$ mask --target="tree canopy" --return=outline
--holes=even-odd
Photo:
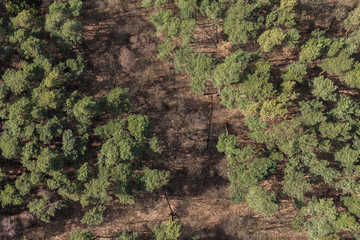
[[[168,9],[163,5],[151,18],[164,44],[159,47],[161,53],[166,45],[166,58],[174,61],[175,71],[184,71],[189,77],[193,92],[206,94],[208,89],[216,89],[222,103],[226,108],[239,109],[244,116],[249,132],[246,137],[242,135],[238,137],[232,134],[221,134],[218,139],[217,150],[226,155],[228,167],[227,177],[230,182],[229,191],[231,200],[238,202],[246,202],[251,209],[268,217],[273,216],[282,204],[281,200],[292,198],[297,207],[299,214],[294,221],[294,225],[297,230],[306,231],[310,239],[339,239],[343,231],[357,239],[359,235],[358,186],[359,170],[358,165],[359,149],[359,104],[357,96],[359,86],[360,66],[356,55],[359,51],[360,21],[358,6],[332,22],[329,27],[310,27],[311,32],[306,35],[302,29],[306,24],[300,22],[302,11],[313,3],[294,0],[269,1],[265,0],[235,1],[214,1],[206,0],[197,2],[187,1],[176,1],[178,9]],[[185,19],[208,20],[211,27],[197,25],[196,32],[205,32],[214,45],[213,52],[209,53],[196,46],[198,34],[194,34],[192,38],[183,39],[179,33],[179,27]],[[336,195],[315,197],[318,189],[323,187]],[[274,178],[279,175],[283,176],[279,188],[273,187]],[[231,47],[222,52],[222,43]],[[342,201],[334,203],[340,194]],[[338,212],[339,208],[347,210]],[[242,144],[238,143],[240,137]]]
[[[87,210],[80,222],[89,225],[100,224],[104,221],[105,204],[114,199],[119,199],[121,204],[133,204],[137,192],[152,192],[169,182],[169,172],[147,167],[147,160],[161,152],[159,142],[153,131],[151,120],[145,115],[130,113],[130,89],[117,87],[113,88],[102,98],[87,96],[75,89],[73,82],[79,81],[86,68],[77,48],[82,39],[82,23],[79,17],[85,4],[79,0],[71,0],[61,2],[55,1],[50,5],[47,13],[41,16],[31,9],[24,0],[22,5],[15,1],[7,1],[13,15],[3,29],[7,39],[3,45],[11,49],[13,56],[19,58],[18,67],[12,67],[6,63],[8,55],[0,60],[4,67],[1,84],[1,119],[3,123],[0,135],[0,148],[2,157],[21,166],[21,174],[15,180],[4,174],[0,174],[0,200],[2,208],[18,206],[27,207],[28,211],[44,222],[50,222],[58,210],[79,203]],[[71,235],[70,239],[89,239],[93,236],[87,232],[79,232]],[[107,116],[105,121],[98,120],[99,116]]]

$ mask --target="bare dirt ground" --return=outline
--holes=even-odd
[[[247,209],[246,205],[232,203],[227,200],[226,159],[216,151],[217,137],[226,130],[225,124],[229,123],[229,132],[241,137],[240,143],[247,141],[247,131],[244,127],[242,114],[238,111],[227,109],[220,104],[220,99],[215,95],[199,96],[191,92],[187,78],[180,74],[176,74],[170,64],[159,61],[156,57],[156,45],[155,29],[148,20],[149,12],[140,6],[140,1],[131,1],[124,12],[120,11],[114,1],[88,0],[86,4],[86,9],[82,19],[86,22],[84,42],[80,47],[80,51],[86,61],[87,69],[81,83],[80,90],[83,94],[100,97],[115,86],[131,88],[133,113],[148,114],[155,127],[156,133],[163,145],[163,154],[157,159],[148,160],[151,166],[168,170],[171,174],[171,180],[167,187],[152,194],[141,194],[136,197],[136,203],[131,206],[122,205],[114,201],[108,204],[104,223],[91,229],[99,239],[115,239],[123,230],[140,232],[142,239],[149,238],[153,226],[167,221],[172,211],[184,226],[184,237],[199,235],[201,239],[307,239],[305,235],[291,232],[291,222],[294,217],[294,204],[290,201],[284,200],[284,206],[269,220]],[[85,210],[75,206],[59,212],[54,220],[49,224],[37,223],[23,232],[29,239],[67,239],[72,231],[87,227],[79,222]],[[205,48],[207,40],[211,46],[210,39],[198,37],[205,51],[215,52],[214,46]],[[168,194],[168,202],[164,194]]]

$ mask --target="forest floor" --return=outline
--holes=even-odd
[[[154,225],[166,222],[172,213],[184,225],[184,237],[198,235],[202,239],[210,240],[231,239],[307,239],[306,235],[293,232],[290,224],[295,215],[295,208],[292,201],[285,200],[282,208],[271,218],[265,218],[247,209],[246,204],[238,204],[228,201],[226,173],[226,158],[216,151],[217,137],[225,131],[227,125],[230,133],[240,137],[240,142],[247,142],[247,129],[244,125],[241,112],[223,107],[218,96],[214,95],[199,96],[191,91],[187,77],[181,74],[176,74],[170,63],[162,62],[156,58],[156,45],[155,29],[148,20],[149,12],[140,6],[140,1],[131,2],[127,7],[125,12],[119,10],[113,0],[103,1],[87,0],[83,19],[86,23],[84,34],[84,42],[80,48],[80,53],[86,61],[87,68],[80,84],[80,93],[98,98],[114,87],[128,87],[131,91],[132,113],[148,115],[163,146],[163,153],[156,159],[150,159],[148,165],[171,172],[171,181],[166,187],[153,193],[140,194],[136,196],[136,203],[130,206],[120,204],[116,201],[110,202],[105,213],[105,220],[102,224],[91,229],[99,239],[115,239],[123,230],[139,232],[145,238],[149,236]],[[71,232],[87,226],[79,224],[81,217],[86,210],[76,206],[59,212],[54,220],[48,224],[37,223],[24,231],[29,239],[68,239]],[[216,52],[209,39],[199,31],[198,48],[206,48],[201,51]]]

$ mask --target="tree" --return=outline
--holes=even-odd
[[[170,18],[168,23],[167,24],[165,35],[168,39],[170,41],[179,37],[181,24],[182,21],[177,17],[173,17],[171,18]]]
[[[91,172],[92,174],[91,168],[89,164],[89,163],[85,162],[87,163],[85,163],[78,169],[77,174],[77,179],[80,181],[87,181],[91,176]]]
[[[64,206],[62,202],[60,201],[52,203],[49,202],[49,197],[45,194],[39,199],[34,199],[29,202],[27,206],[28,206],[29,212],[33,214],[39,219],[42,221],[47,223],[50,222],[50,217],[55,215],[56,210],[60,209]]]
[[[2,78],[4,81],[5,86],[9,88],[11,92],[15,93],[15,94],[19,95],[27,89],[29,85],[28,80],[28,76],[21,70],[13,71],[9,69],[7,69],[3,75]]]
[[[7,10],[11,15],[15,15],[23,11],[23,10],[27,10],[36,11],[38,7],[42,4],[42,1],[40,0],[5,0],[5,5]]]
[[[34,58],[39,56],[43,54],[43,51],[45,47],[44,43],[39,38],[31,36],[29,36],[26,40],[21,43],[20,48],[22,54],[26,55],[25,59],[26,58],[32,57]]]
[[[69,0],[70,7],[65,3],[59,2],[55,2],[49,6],[49,13],[45,17],[45,30],[49,32],[51,36],[55,38],[59,41],[61,40],[66,43],[71,45],[81,41],[82,36],[81,35],[82,23],[78,20],[73,17],[79,16],[82,9],[83,5],[82,1],[78,0]]]
[[[136,232],[130,233],[132,234],[125,232],[127,231],[123,231],[122,234],[115,240],[138,240],[139,238],[138,234]]]
[[[237,95],[239,94],[236,98],[235,103],[241,108],[239,103],[241,98],[249,98],[261,102],[266,100],[272,96],[275,92],[272,84],[269,82],[270,78],[271,66],[268,62],[264,61],[258,61],[255,65],[253,74],[246,74],[245,80],[237,85],[238,89]]]
[[[8,184],[6,184],[4,190],[0,190],[0,199],[2,208],[4,208],[8,205],[19,205],[23,203],[23,199],[21,197],[16,191],[16,190],[12,185]]]
[[[165,225],[163,224],[159,225],[155,225],[153,231],[155,239],[156,240],[176,240],[180,237],[181,233],[181,227],[182,227],[178,219],[173,220],[171,217],[170,217],[167,224]]]
[[[229,35],[229,40],[235,43],[246,44],[249,40],[253,39],[256,35],[261,26],[260,22],[257,21],[255,16],[258,15],[255,13],[257,6],[256,4],[250,4],[243,1],[236,1],[238,2],[231,6],[227,12],[226,16],[224,20],[224,32]]]
[[[49,6],[49,12],[46,16],[45,21],[45,30],[49,32],[54,35],[54,34],[58,34],[57,33],[61,27],[61,26],[69,16],[69,12],[67,8],[65,3],[59,2],[55,2]]]
[[[358,197],[354,196],[342,196],[341,199],[346,207],[347,207],[350,212],[358,217],[360,217],[360,199]]]
[[[275,203],[276,201],[275,193],[270,193],[266,190],[260,187],[255,186],[251,188],[250,189],[248,194],[246,197],[246,201],[249,207],[253,209],[255,212],[264,214],[265,217],[271,217],[275,211],[276,212],[279,208],[279,205]]]
[[[262,143],[266,143],[267,149],[274,149],[276,146],[280,151],[285,154],[289,157],[293,157],[300,150],[298,145],[300,138],[302,134],[299,131],[300,122],[294,119],[290,121],[284,121],[274,126],[268,131],[264,132],[265,136],[261,138],[264,140]]]
[[[151,137],[152,133],[152,127],[147,116],[141,115],[132,115],[128,117],[128,129],[131,135],[138,141],[143,141],[147,138]]]
[[[304,224],[304,228],[308,231],[308,235],[310,239],[324,239],[327,237],[334,237],[336,231],[343,230],[358,231],[359,227],[354,218],[346,213],[338,213],[335,207],[332,199],[322,199],[318,200],[314,196],[305,208],[304,206],[301,211],[301,215],[306,219]]]
[[[280,9],[283,10],[287,11],[288,12],[292,11],[298,3],[298,1],[296,0],[281,0],[280,3]]]
[[[300,61],[307,62],[309,62],[319,58],[320,57],[325,54],[326,50],[326,48],[330,45],[331,41],[330,39],[326,39],[323,37],[319,38],[312,38],[307,41],[303,46],[302,44],[300,55]]]
[[[88,230],[79,230],[75,232],[72,232],[69,239],[70,240],[89,240],[93,239],[94,236],[92,232]]]
[[[51,190],[53,190],[65,188],[71,188],[71,183],[67,175],[66,174],[59,171],[49,171],[48,173],[51,177],[47,179],[46,183],[48,188]]]
[[[169,10],[164,11],[163,9],[160,9],[158,12],[150,17],[151,22],[155,25],[156,29],[156,34],[159,36],[163,34],[168,27],[169,23],[170,23],[173,16],[172,12]],[[163,0],[157,0],[160,1],[165,1]]]
[[[156,170],[157,169],[152,170],[149,168],[145,167],[141,179],[144,184],[144,190],[151,192],[156,189],[168,183],[170,174],[168,172]]]
[[[81,0],[70,0],[68,1],[70,6],[69,8],[71,11],[73,16],[77,17],[80,16],[81,12],[83,8],[84,4]]]
[[[301,114],[298,119],[302,124],[307,125],[313,126],[319,123],[326,121],[326,115],[325,117],[321,110],[323,106],[322,102],[314,100],[310,100],[312,101],[303,101],[299,102],[300,110]]]
[[[197,4],[196,0],[175,0],[176,5],[181,9],[188,7],[196,7],[197,5]]]
[[[326,101],[336,101],[337,97],[337,95],[333,93],[337,88],[330,79],[326,79],[322,76],[320,76],[313,79],[313,87],[312,94],[319,99],[320,98]]]
[[[3,132],[0,137],[0,147],[2,154],[3,157],[7,159],[9,159],[13,158],[17,155],[18,155],[20,150],[19,145],[19,141],[17,137],[11,136],[9,132]]]
[[[260,113],[261,117],[272,119],[283,116],[283,115],[287,113],[288,111],[286,107],[287,106],[282,103],[277,103],[276,100],[273,99],[269,100],[265,100],[261,108]]]
[[[112,138],[106,141],[102,146],[100,150],[100,154],[99,159],[105,162],[106,166],[110,167],[122,161],[126,161],[131,160],[138,158],[141,154],[142,150],[138,143],[128,136],[123,136],[119,135]]]
[[[360,152],[357,150],[352,149],[348,146],[344,146],[340,151],[336,152],[334,156],[336,161],[340,162],[342,167],[345,168],[345,172],[348,173],[352,172],[352,169],[355,168],[355,165],[358,161],[359,155],[360,157]]]
[[[193,33],[194,35],[197,25],[197,23],[195,19],[186,19],[188,20],[184,20],[181,22],[179,36],[182,40],[182,44],[186,44],[191,42],[194,38],[193,37]]]
[[[358,185],[355,179],[355,178],[351,177],[340,178],[335,184],[335,189],[340,190],[344,194],[349,194],[356,195],[356,194],[358,191]]]
[[[68,129],[64,131],[62,139],[63,144],[62,149],[64,154],[70,161],[75,162],[77,161],[78,154],[76,150],[76,140],[71,129]]]
[[[360,230],[360,227],[355,218],[348,213],[344,212],[340,213],[336,220],[335,225],[335,229],[340,229],[356,232]]]
[[[162,152],[161,145],[159,142],[158,138],[156,137],[152,137],[149,141],[149,146],[151,150],[155,153],[160,154]]]
[[[107,109],[112,115],[116,116],[123,113],[127,112],[130,110],[129,89],[127,88],[114,88],[107,94],[106,99],[106,105]]]
[[[301,35],[300,37],[300,32],[296,28],[292,28],[286,31],[286,45],[290,47],[292,49],[296,47],[299,42]]]
[[[82,124],[90,124],[93,117],[98,114],[99,109],[98,107],[98,103],[94,101],[93,97],[84,97],[77,101],[74,105],[72,110],[76,120]]]
[[[141,2],[144,7],[149,8],[159,8],[159,7],[167,2],[167,0],[142,0],[142,2]]]
[[[99,202],[103,203],[112,199],[111,198],[108,193],[108,189],[110,185],[107,174],[104,170],[101,170],[101,171],[97,177],[92,179],[87,183],[85,183],[85,188],[81,197],[81,201],[79,202],[83,205],[81,206],[86,206],[90,203],[95,204]]]
[[[259,37],[257,41],[261,47],[264,52],[269,52],[275,47],[281,45],[284,40],[286,36],[286,34],[279,28],[272,28],[274,29],[264,31]]]
[[[168,58],[172,54],[175,49],[175,47],[169,39],[168,38],[165,42],[159,45],[158,46],[158,52],[159,52],[157,56],[160,60],[164,60]]]
[[[127,123],[127,121],[123,120],[111,120],[106,124],[98,126],[95,130],[95,134],[99,135],[100,136],[105,139],[109,139],[118,135],[122,138],[126,136],[127,136],[123,130],[125,130]]]
[[[301,62],[296,62],[289,65],[288,66],[284,74],[282,74],[282,77],[284,81],[295,81],[299,83],[302,83],[302,80],[304,76],[307,72],[307,68],[305,64]]]
[[[15,29],[22,28],[29,30],[30,29],[34,26],[36,19],[32,13],[28,10],[23,10],[15,17],[11,19],[11,22],[13,26]]]
[[[31,190],[33,186],[30,180],[30,175],[26,173],[23,173],[19,178],[15,180],[15,186],[16,188],[19,192],[21,196],[25,196],[30,193]]]
[[[8,89],[5,85],[4,83],[0,83],[0,102],[3,102],[6,98],[6,97],[8,94]]]
[[[345,120],[349,121],[355,113],[357,110],[356,106],[351,98],[340,95],[340,98],[339,98],[335,107],[329,111],[328,116],[335,119],[340,120]]]
[[[57,137],[61,135],[63,130],[62,131],[62,126],[57,116],[53,117],[53,118],[48,120],[45,124],[41,125],[40,124],[36,126],[36,132],[37,132],[39,136],[39,140],[44,142],[45,143],[50,143],[50,141]]]
[[[202,0],[201,3],[199,10],[200,12],[203,16],[207,16],[214,24],[217,24],[218,19],[220,18],[225,8],[222,2],[214,0]]]
[[[132,187],[132,181],[136,180],[137,175],[134,171],[134,168],[131,163],[119,163],[114,167],[110,169],[110,176],[112,180],[113,184],[115,188],[114,192],[116,197],[119,199],[120,203],[125,204],[133,204],[135,203],[134,194]]]
[[[301,171],[296,171],[295,167],[287,166],[285,170],[285,175],[283,183],[283,192],[287,195],[301,202],[305,202],[305,198],[304,194],[312,189],[312,185],[307,181],[304,175]]]
[[[186,70],[187,66],[190,65],[191,57],[191,51],[192,51],[189,45],[187,44],[183,44],[180,48],[176,50],[174,58],[174,67],[176,72],[180,72],[181,71]]]
[[[341,51],[338,56],[334,57],[330,57],[323,60],[323,61],[318,65],[329,73],[331,73],[340,74],[348,71],[351,69],[354,62],[354,59],[349,57],[349,54],[344,51]]]
[[[237,51],[230,56],[225,59],[224,63],[217,65],[214,71],[212,82],[213,86],[218,89],[222,89],[225,86],[240,82],[244,77],[244,71],[250,62],[254,59],[254,55],[250,53],[240,50]]]
[[[106,207],[102,205],[99,206],[94,208],[86,212],[84,216],[81,221],[81,223],[89,225],[95,224],[97,225],[101,224],[104,220],[103,214],[106,209]]]
[[[62,90],[56,89],[52,90],[46,87],[46,86],[42,84],[38,87],[33,89],[33,94],[32,99],[36,104],[39,108],[47,110],[50,109],[57,109],[60,104],[61,100],[64,96],[64,94],[60,91]]]
[[[210,58],[207,54],[201,53],[196,53],[192,54],[188,64],[186,66],[186,70],[188,74],[191,78],[191,87],[193,91],[199,94],[204,92],[204,91],[206,87],[206,80],[210,79],[211,73],[215,66],[215,64],[214,60]]]
[[[339,52],[341,50],[346,47],[346,43],[344,38],[339,38],[341,39],[333,39],[331,45],[329,47],[327,54],[328,57],[332,57],[336,56]]]
[[[5,176],[5,172],[4,174],[2,171],[0,167],[0,182],[4,180]]]
[[[18,44],[24,42],[27,37],[29,34],[26,30],[21,28],[22,29],[15,30],[13,34],[9,36],[8,41],[13,44]],[[7,54],[5,53],[2,54],[4,55],[3,57]]]
[[[321,175],[323,178],[325,183],[333,183],[335,179],[339,176],[339,172],[338,171],[334,169],[329,167],[329,162],[325,160],[318,160],[320,161],[315,161],[311,164],[310,169],[310,173],[314,174],[315,175]]]
[[[232,135],[226,136],[226,134],[220,134],[219,139],[216,147],[219,152],[225,152],[227,159],[228,163],[231,167],[235,167],[238,163],[239,164],[245,163],[254,157],[254,148],[249,146],[247,146],[243,148],[242,149],[237,146],[237,140],[236,136]]]
[[[348,123],[336,123],[326,122],[321,125],[320,124],[319,130],[323,137],[334,140],[336,139],[337,141],[344,142],[350,139],[351,137],[349,131],[351,131],[351,125]]]
[[[359,19],[360,19],[358,15],[359,7],[358,7],[349,12],[349,13],[347,17],[344,21],[343,23],[345,29],[349,35],[349,40],[354,43],[357,44],[359,43],[357,39],[359,32]]]
[[[358,88],[359,90],[360,86],[360,80],[359,82],[360,73],[360,64],[357,62],[355,62],[350,70],[346,72],[347,73],[341,76],[340,75],[340,80],[345,82],[345,83],[351,87]]]
[[[82,24],[80,21],[73,19],[74,20],[69,20],[64,23],[61,27],[61,38],[66,42],[72,45],[77,43],[81,41],[82,37],[81,32],[82,28]]]
[[[256,140],[257,142],[261,142],[261,143],[265,142],[266,135],[262,132],[269,127],[267,125],[267,124],[259,119],[257,116],[248,116],[246,117],[245,118],[245,125],[249,128],[250,132],[248,136],[252,139]]]
[[[36,167],[36,161],[32,161],[32,159],[34,159],[38,156],[40,149],[39,145],[36,141],[32,141],[27,143],[26,143],[22,150],[21,162],[23,165],[25,167],[32,172],[34,172]]]
[[[236,167],[231,168],[228,172],[228,178],[230,182],[229,190],[232,201],[238,202],[242,202],[246,200],[246,197],[250,188],[256,186],[257,183],[270,175],[273,171],[275,167],[276,163],[282,159],[281,155],[278,155],[273,153],[267,158],[261,158],[261,157],[253,159],[251,162],[247,162],[243,164],[236,165]]]
[[[66,60],[66,67],[69,71],[68,72],[64,74],[64,79],[72,81],[79,78],[83,72],[85,68],[85,65],[81,56],[77,56],[77,58],[75,59],[71,58]]]
[[[46,147],[42,149],[38,157],[37,161],[36,170],[39,172],[47,173],[49,170],[53,170],[57,171],[61,169],[62,167],[63,161],[56,152],[47,147]]]

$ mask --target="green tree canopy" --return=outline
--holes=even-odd
[[[281,45],[284,40],[286,36],[286,34],[279,28],[275,28],[273,29],[264,31],[259,37],[257,41],[258,41],[259,44],[264,52],[268,52],[274,49],[274,47],[279,46]]]
[[[169,220],[167,224],[155,225],[153,231],[155,239],[156,240],[176,240],[180,237],[181,233],[181,227],[182,227],[178,219],[173,220],[172,218],[169,218]]]
[[[255,186],[251,188],[250,189],[248,194],[246,197],[246,203],[247,201],[249,207],[256,211],[258,213],[262,213],[263,215],[267,217],[271,217],[275,211],[277,211],[279,208],[278,204],[276,204],[276,198],[274,193],[270,193],[264,189],[260,187]]]
[[[261,22],[256,20],[256,15],[257,4],[251,4],[244,1],[236,1],[238,2],[231,6],[227,12],[226,17],[224,20],[224,25],[225,33],[229,35],[229,40],[235,43],[239,43],[244,44],[255,37],[257,33],[261,26]]]

